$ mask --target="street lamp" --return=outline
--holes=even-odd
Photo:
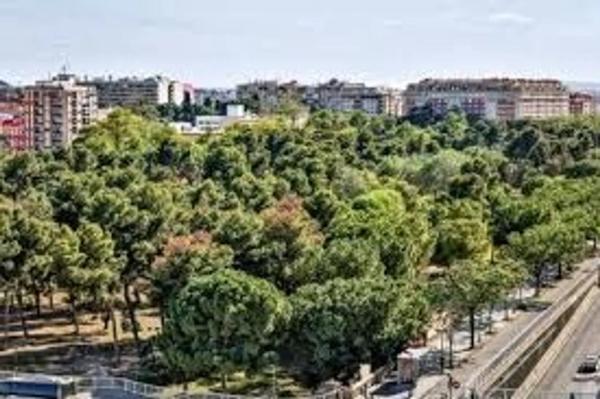
[[[445,363],[444,342],[444,337],[446,330],[443,328],[437,328],[436,331],[440,337],[440,373],[444,373]]]

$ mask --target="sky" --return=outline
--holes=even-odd
[[[600,81],[600,1],[596,0],[0,0],[0,79],[20,85],[55,74],[65,64],[71,72],[81,75],[143,76],[161,74],[203,87],[224,87],[255,79],[294,79],[310,83],[335,77],[374,84],[401,85],[427,77],[481,77],[500,76],[547,77],[579,81]]]

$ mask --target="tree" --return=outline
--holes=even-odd
[[[441,215],[437,215],[440,220],[437,226],[437,241],[433,259],[434,262],[444,265],[450,265],[458,261],[472,259],[487,260],[491,248],[488,236],[488,230],[481,206],[477,203],[469,201],[457,202],[450,203],[450,207],[441,207]]]
[[[168,307],[169,302],[175,298],[177,293],[181,291],[193,277],[210,274],[233,265],[233,251],[229,247],[213,242],[212,236],[208,233],[200,231],[191,235],[171,237],[163,247],[161,256],[157,257],[152,265],[151,284],[151,293],[154,303],[158,304],[161,315],[161,322],[164,327],[164,314]]]
[[[83,297],[88,301],[92,301],[92,305],[99,307],[107,312],[112,325],[113,344],[117,359],[119,355],[117,328],[115,309],[116,296],[119,289],[119,280],[123,266],[122,259],[116,258],[114,243],[109,235],[96,224],[86,222],[78,227],[77,234],[79,241],[79,249],[83,257],[80,266],[80,275],[83,279]]]
[[[18,241],[18,236],[13,228],[12,212],[5,200],[0,202],[0,282],[1,286],[4,291],[4,329],[5,341],[3,346],[8,345],[9,321],[9,316],[11,297],[14,290],[17,276],[14,261],[15,257],[22,251]]]
[[[445,311],[453,317],[468,316],[470,328],[470,349],[475,348],[475,332],[476,328],[475,319],[476,313],[488,305],[496,303],[506,295],[510,289],[514,288],[519,280],[519,270],[511,263],[491,263],[483,261],[464,260],[452,265],[445,275],[442,286]]]
[[[313,384],[332,378],[338,378],[347,381],[353,376],[361,363],[384,361],[400,351],[408,341],[421,332],[428,319],[428,307],[420,289],[413,284],[400,285],[392,281],[380,279],[334,279],[322,285],[309,285],[301,288],[291,299],[293,314],[287,341],[285,347],[295,369],[299,369],[304,379]]]
[[[565,263],[569,263],[578,258],[581,254],[585,245],[585,241],[583,233],[574,226],[570,226],[559,222],[553,222],[534,226],[520,234],[516,233],[509,237],[509,252],[514,259],[519,259],[526,263],[530,269],[530,274],[535,278],[536,294],[538,294],[542,284],[542,278],[548,267],[553,265],[559,267],[559,278],[562,273],[562,267]]]
[[[283,295],[271,284],[238,271],[223,269],[209,275],[193,278],[172,303],[167,314],[165,328],[159,340],[161,351],[161,360],[176,379],[187,381],[200,376],[209,376],[213,373],[217,373],[221,376],[222,388],[227,389],[227,376],[233,372],[248,370],[254,366],[269,349],[273,348],[287,322],[290,312],[289,304]]]
[[[10,234],[4,237],[4,244],[8,250],[3,254],[4,278],[9,284],[8,291],[14,293],[17,300],[24,337],[29,338],[27,322],[24,310],[24,295],[28,289],[38,287],[49,280],[51,261],[50,253],[52,245],[53,232],[56,227],[51,221],[43,220],[31,215],[23,206],[17,207],[11,205],[7,207],[2,207],[1,210],[6,228],[10,225]]]
[[[72,318],[75,329],[75,334],[79,335],[78,309],[83,305],[87,305],[91,308],[98,308],[106,309],[113,321],[113,337],[116,345],[117,337],[114,322],[114,308],[113,299],[117,290],[120,273],[120,261],[114,257],[114,244],[108,235],[97,225],[85,222],[81,225],[77,231],[73,231],[68,227],[64,225],[57,231],[52,250],[55,273],[59,286],[67,292],[72,314]]]
[[[260,215],[263,226],[260,245],[251,251],[252,261],[240,266],[249,273],[267,279],[275,284],[278,288],[287,293],[291,293],[301,285],[314,281],[317,271],[314,267],[315,263],[306,262],[314,255],[314,249],[319,247],[324,239],[315,222],[304,209],[300,198],[289,197],[283,199],[273,206],[264,210]]]
[[[54,267],[57,272],[58,283],[68,291],[68,300],[70,305],[75,335],[79,335],[78,306],[78,302],[81,298],[81,292],[85,282],[85,276],[82,275],[81,265],[84,255],[79,252],[79,239],[74,231],[66,226],[62,226],[56,235],[56,239],[53,246],[52,252]]]
[[[89,219],[98,224],[110,234],[115,244],[115,253],[122,263],[120,280],[122,284],[124,298],[136,346],[140,349],[139,328],[136,315],[140,300],[138,285],[140,280],[148,279],[150,275],[150,267],[162,244],[171,231],[176,231],[180,228],[177,209],[174,205],[175,194],[166,186],[156,183],[146,183],[130,187],[126,192],[116,189],[104,189],[96,193],[92,199],[89,214]],[[133,287],[134,298],[131,297]]]
[[[323,281],[335,278],[366,278],[371,277],[375,278],[383,276],[385,268],[381,260],[379,250],[366,240],[356,239],[338,239],[330,242],[325,249],[319,269],[324,276]]]
[[[420,202],[410,203],[403,198],[402,194],[397,191],[389,189],[381,189],[372,191],[353,200],[349,207],[347,206],[339,211],[329,227],[329,234],[332,238],[363,239],[371,241],[378,249],[387,274],[396,278],[408,275],[416,275],[418,268],[428,260],[433,241],[424,204]]]

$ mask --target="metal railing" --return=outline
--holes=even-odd
[[[166,388],[143,383],[123,378],[113,377],[80,377],[75,380],[76,393],[82,393],[106,390],[116,390],[122,392],[133,394],[138,396],[151,398],[158,397],[162,397],[166,390]]]
[[[358,397],[369,398],[372,390],[373,389],[379,386],[379,384],[383,383],[388,376],[392,373],[393,369],[393,365],[387,365],[382,367],[371,373],[366,377],[346,388],[341,389],[347,394],[343,396],[348,396],[353,398]],[[338,392],[335,393],[338,395]]]
[[[148,384],[124,378],[116,377],[89,377],[67,376],[53,376],[45,374],[39,374],[10,371],[0,371],[0,380],[19,379],[37,381],[41,380],[62,379],[73,383],[75,394],[82,394],[86,393],[99,394],[104,397],[109,397],[110,391],[115,391],[125,393],[144,398],[162,398],[197,399],[266,399],[268,396],[249,396],[210,392],[194,393],[189,393],[180,388],[175,389]],[[298,397],[293,399],[338,399],[343,396],[344,390],[349,388],[342,388],[315,395]]]
[[[532,393],[528,397],[528,399],[596,399],[600,398],[599,392],[557,392],[537,391]],[[516,391],[509,389],[498,389],[500,390],[495,390],[484,396],[482,399],[512,399]]]
[[[587,272],[576,281],[571,288],[548,308],[536,317],[522,330],[501,350],[467,382],[461,392],[464,394],[468,392],[476,393],[480,394],[491,388],[491,386],[498,378],[498,368],[508,368],[520,354],[517,349],[536,340],[537,336],[536,331],[542,333],[570,308],[580,296],[586,293],[595,284],[595,279],[590,278],[590,273]]]
[[[547,371],[550,364],[554,363],[568,341],[572,338],[574,333],[580,326],[581,321],[589,311],[590,308],[597,299],[597,293],[592,291],[583,300],[579,305],[575,313],[543,356],[538,363],[527,377],[524,383],[521,384],[512,397],[516,399],[526,399],[531,396]]]

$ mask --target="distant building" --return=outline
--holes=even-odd
[[[506,121],[524,119],[542,119],[569,115],[570,107],[570,98],[568,89],[558,80],[504,79],[492,79],[455,79],[445,80],[427,79],[415,84],[410,84],[404,94],[404,113],[407,114],[419,108],[429,107],[434,114],[442,115],[454,108],[460,109],[469,115],[494,120]]]
[[[183,83],[160,76],[141,79],[135,78],[123,78],[114,80],[111,78],[97,78],[90,80],[77,82],[82,85],[95,88],[98,96],[98,106],[101,108],[128,107],[132,107],[144,105],[150,105],[173,104],[180,105],[184,102],[185,96]]]
[[[190,84],[184,84],[183,87],[183,103],[190,104],[195,104],[196,100],[195,95],[195,88]]]
[[[21,88],[12,86],[6,83],[7,82],[0,81],[0,102],[4,103],[21,101],[20,100],[22,97],[22,92]]]
[[[21,89],[12,87],[0,81],[0,139],[2,147],[10,151],[21,151],[29,149],[32,147],[31,139],[27,134],[25,127],[25,120],[24,116],[25,109],[23,103],[23,93]]]
[[[373,115],[385,114],[390,115],[399,115],[401,111],[401,95],[400,91],[388,88],[372,87],[365,84],[348,82],[333,79],[325,83],[316,85],[302,85],[295,81],[280,83],[276,81],[257,81],[237,86],[237,98],[241,103],[254,105],[261,111],[270,111],[276,108],[284,99],[297,101],[314,108],[326,109],[345,112],[352,111],[361,111]]]
[[[306,96],[306,102],[315,107],[337,111],[361,111],[371,115],[400,115],[401,111],[401,95],[400,91],[388,88],[384,88],[368,86],[363,83],[356,83],[339,81],[334,79],[326,83],[318,85],[309,91]]]
[[[176,81],[170,81],[168,88],[168,103],[176,105],[182,105],[185,100],[185,86],[183,83]]]
[[[200,89],[195,89],[194,94],[196,104],[203,105],[227,104],[235,102],[237,99],[237,93],[235,89],[202,88],[198,88]]]
[[[226,107],[226,113],[223,115],[197,116],[194,123],[184,122],[174,122],[169,125],[181,134],[185,135],[194,136],[206,134],[221,133],[228,127],[238,123],[252,123],[256,121],[256,117],[246,112],[243,105],[231,104]]]
[[[0,112],[0,139],[2,148],[4,148],[10,151],[14,152],[27,150],[31,148],[31,141],[25,129],[25,120],[20,116]]]
[[[299,101],[303,100],[304,94],[307,88],[298,84],[296,81],[281,83],[275,80],[265,80],[263,81],[256,81],[238,85],[236,89],[237,97],[237,101],[252,107],[255,111],[262,112],[272,112],[279,106],[282,99],[291,99]]]
[[[596,113],[596,104],[594,98],[591,94],[577,92],[570,94],[570,114],[575,115],[588,115]]]
[[[97,97],[95,87],[78,85],[75,76],[63,74],[48,81],[39,81],[35,85],[24,87],[24,114],[26,134],[31,138],[33,147],[37,149],[57,148],[69,146],[74,139],[78,137],[83,128],[88,126],[97,119]]]

